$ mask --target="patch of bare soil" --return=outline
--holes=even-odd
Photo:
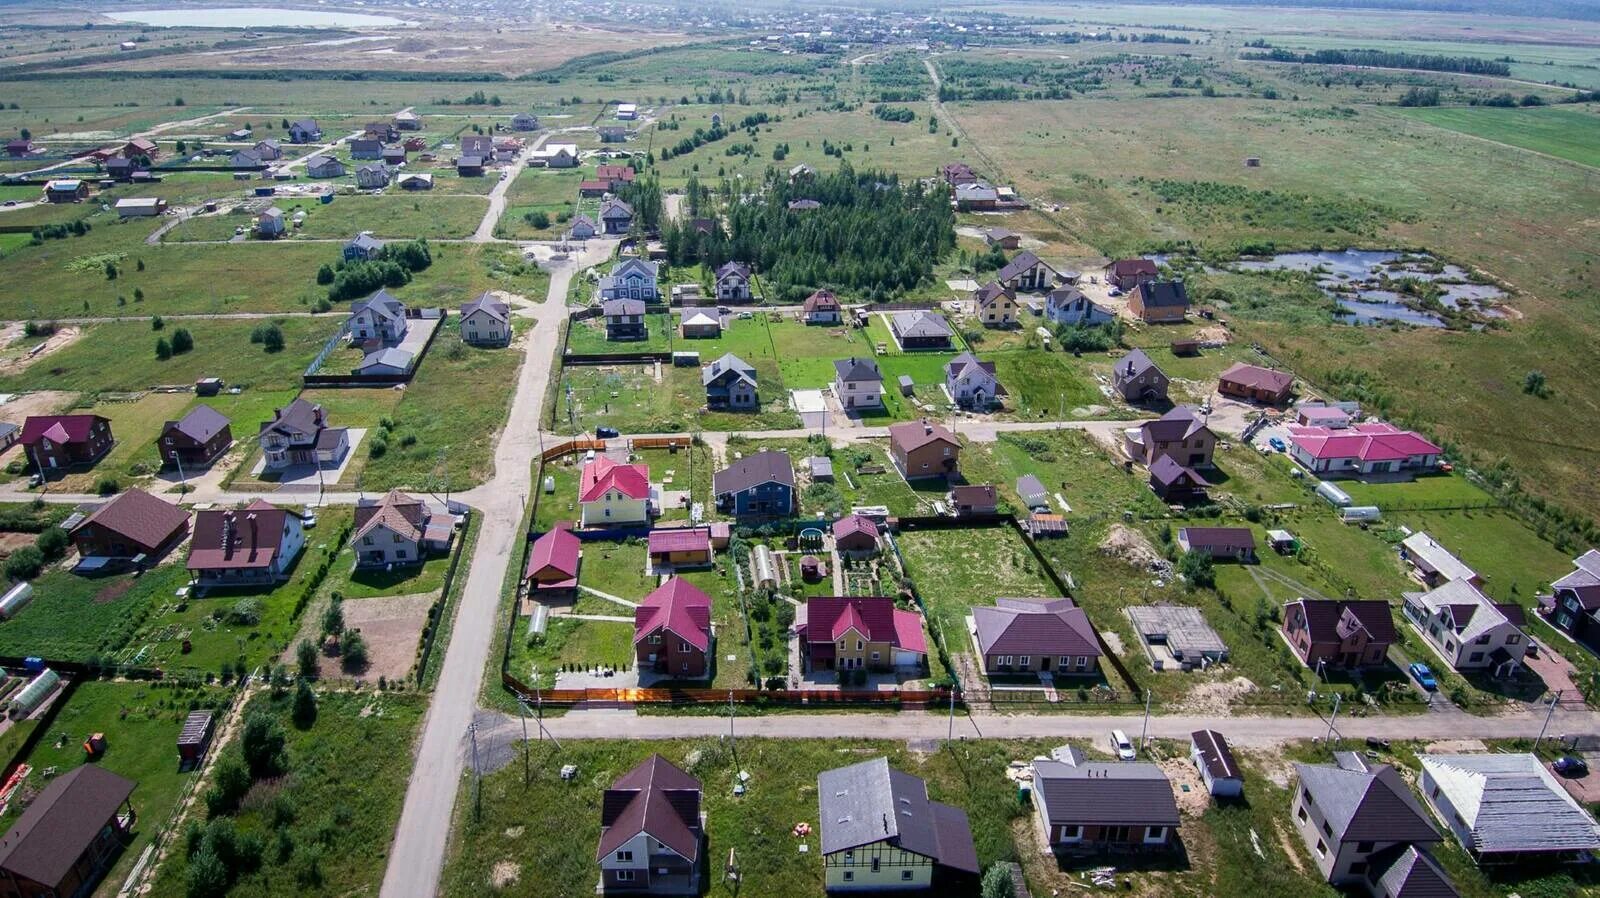
[[[1424,747],[1424,753],[1435,754],[1485,753],[1490,750],[1482,741],[1475,739],[1454,739],[1450,740],[1442,740],[1429,743]]]
[[[436,593],[362,599],[343,602],[343,611],[347,628],[358,630],[368,645],[369,665],[363,675],[369,679],[381,676],[391,679],[404,678],[409,674],[415,661],[417,646],[427,620],[428,609],[436,598]]]
[[[1184,713],[1226,716],[1232,703],[1237,699],[1256,690],[1255,684],[1246,677],[1238,676],[1227,680],[1217,680],[1199,683],[1191,690],[1180,703],[1180,707]]]
[[[1164,759],[1158,764],[1171,782],[1176,802],[1181,814],[1186,816],[1197,817],[1203,814],[1211,804],[1211,796],[1201,780],[1193,763],[1186,757]]]
[[[1274,830],[1285,855],[1297,872],[1303,875],[1307,873],[1298,848],[1291,839],[1288,830],[1275,820]]]
[[[82,336],[82,329],[75,326],[63,326],[42,341],[35,343],[36,338],[27,339],[28,344],[17,353],[0,358],[0,374],[14,374],[23,370],[74,342]],[[0,329],[0,346],[9,346],[13,341],[23,338],[23,323],[17,322]]]
[[[1232,336],[1228,329],[1219,325],[1213,325],[1198,329],[1191,339],[1206,343],[1215,343],[1226,344],[1231,342]]]
[[[119,598],[129,590],[133,584],[132,578],[122,577],[111,583],[97,592],[93,600],[97,604],[104,604],[114,601]]]
[[[520,876],[521,866],[513,861],[504,860],[493,864],[490,875],[490,885],[497,890],[504,890],[517,882]]]
[[[53,414],[67,407],[76,400],[78,394],[68,391],[45,390],[18,394],[0,407],[0,419],[20,425],[28,416]]]
[[[25,546],[33,545],[37,539],[37,534],[18,532],[2,532],[0,536],[0,559],[8,557],[17,550]]]
[[[1102,553],[1119,559],[1132,567],[1142,570],[1148,570],[1163,560],[1161,555],[1143,533],[1119,523],[1112,525],[1106,538],[1100,543],[1099,548]]]

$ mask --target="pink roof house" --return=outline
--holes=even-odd
[[[684,579],[673,577],[648,595],[635,610],[635,632],[634,641],[639,671],[650,671],[672,678],[699,679],[710,675],[709,658],[714,637],[711,626],[711,598]]]
[[[1290,426],[1290,456],[1309,470],[1326,477],[1357,477],[1433,470],[1443,452],[1441,448],[1415,432],[1403,430],[1384,422],[1358,424],[1338,429],[1316,426]]]

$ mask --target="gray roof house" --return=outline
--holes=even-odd
[[[902,349],[947,349],[951,347],[954,334],[944,317],[937,313],[919,310],[896,313],[891,320],[891,328]]]
[[[1114,362],[1112,386],[1123,400],[1130,403],[1158,402],[1167,400],[1170,379],[1148,356],[1143,350],[1135,349]]]
[[[360,160],[374,160],[382,158],[383,141],[375,138],[354,138],[349,143],[351,159]]]
[[[408,328],[407,307],[385,289],[380,289],[368,297],[352,302],[349,324],[351,339],[362,342],[373,340],[395,343],[404,337]]]
[[[883,377],[875,361],[871,358],[851,357],[847,359],[835,360],[834,364],[836,375],[832,385],[837,400],[846,410],[859,409],[877,409],[883,407]]]
[[[306,167],[308,176],[315,178],[332,178],[341,177],[346,174],[346,168],[342,162],[331,156],[318,155],[307,160]]]
[[[818,779],[820,846],[823,857],[825,889],[846,890],[870,888],[912,890],[935,889],[941,893],[953,887],[953,882],[976,876],[980,870],[966,813],[958,808],[930,800],[924,780],[891,768],[883,757],[820,773]]]
[[[357,187],[364,189],[375,189],[387,186],[390,180],[390,170],[381,161],[357,167],[356,174]]]
[[[1462,845],[1478,861],[1552,862],[1584,859],[1600,847],[1600,826],[1554,777],[1545,764],[1532,753],[1497,754],[1422,755],[1420,788],[1425,800]]]
[[[707,408],[716,411],[739,411],[756,410],[760,406],[755,368],[732,353],[727,353],[702,368],[702,383],[706,392]]]
[[[1444,892],[1425,890],[1438,882],[1448,883],[1422,848],[1443,841],[1401,775],[1388,764],[1369,764],[1354,752],[1336,752],[1334,766],[1295,764],[1297,784],[1292,806],[1292,822],[1324,878],[1336,887],[1363,886],[1377,898],[1431,898],[1438,895],[1455,895],[1454,889]]]
[[[1059,853],[1075,854],[1109,850],[1167,850],[1178,846],[1177,831],[1180,819],[1171,783],[1158,765],[1146,762],[1127,763],[1087,761],[1081,751],[1071,746],[1052,751],[1053,760],[1033,760],[1035,808],[1051,848]]]
[[[1101,654],[1097,636],[1085,612],[1068,598],[1049,599],[997,598],[995,606],[977,606],[972,609],[974,636],[986,674],[1036,674],[1076,675],[1095,674]]]
[[[994,363],[981,361],[970,350],[957,356],[944,366],[945,386],[955,404],[963,408],[986,410],[995,405],[1006,392],[997,380]]]
[[[366,261],[378,258],[386,246],[385,242],[373,236],[370,231],[363,231],[354,238],[346,243],[343,248],[343,258],[347,261],[362,260]]]
[[[599,217],[604,233],[609,234],[625,234],[630,230],[634,217],[634,211],[628,203],[616,198],[612,198],[603,202],[599,211]]]
[[[794,511],[795,484],[791,458],[786,452],[767,450],[732,461],[729,466],[713,474],[713,495],[719,509],[740,516],[786,516]]]
[[[1030,251],[1022,251],[996,273],[995,277],[998,282],[1008,288],[1021,292],[1040,292],[1050,289],[1055,283],[1056,271]]]
[[[460,335],[465,342],[475,345],[505,345],[510,339],[512,333],[509,304],[495,300],[490,292],[486,291],[461,306],[459,317]]]

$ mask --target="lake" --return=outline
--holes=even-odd
[[[129,22],[162,27],[193,27],[242,29],[260,27],[311,27],[315,28],[400,26],[409,23],[392,17],[347,12],[255,7],[207,8],[156,10],[139,10],[102,13],[107,17],[120,22]]]

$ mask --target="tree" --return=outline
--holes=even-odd
[[[335,276],[335,272],[331,265],[327,264],[323,264],[317,272],[316,281],[318,285],[326,286],[333,283]]]
[[[258,780],[273,777],[283,772],[288,767],[285,751],[286,737],[281,725],[276,719],[263,713],[256,713],[247,717],[241,739],[241,746],[244,758],[252,779]]]
[[[285,340],[280,326],[274,322],[264,323],[253,328],[250,339],[252,343],[262,345],[267,353],[272,353],[282,351],[285,345]]]
[[[301,679],[296,691],[292,713],[292,719],[296,726],[302,729],[307,729],[314,723],[317,715],[317,700],[307,681]]]
[[[336,593],[332,597],[322,617],[322,635],[325,637],[329,635],[338,636],[343,633],[345,626],[342,610],[342,596]]]
[[[161,331],[165,325],[164,319],[159,315],[155,315],[151,321],[151,326],[153,331]]]
[[[225,895],[229,887],[229,879],[227,869],[213,851],[203,850],[190,859],[186,877],[186,898],[220,898]]]
[[[213,785],[207,792],[205,798],[209,818],[217,818],[233,812],[252,785],[248,771],[235,756],[227,755],[217,765]]]
[[[1008,865],[1001,863],[994,863],[985,871],[981,881],[981,898],[1014,898],[1014,884]]]
[[[1531,370],[1525,376],[1522,388],[1524,393],[1542,398],[1549,396],[1549,390],[1545,374],[1541,371]]]
[[[29,580],[38,576],[44,564],[45,560],[42,552],[36,546],[24,546],[13,552],[5,561],[4,571],[7,576],[14,580]]]
[[[365,640],[358,631],[345,631],[341,639],[341,648],[342,664],[346,671],[357,672],[365,669],[369,661],[368,648]]]
[[[104,264],[104,272],[107,280],[116,280],[119,273],[117,266],[113,261],[106,261]]]
[[[173,354],[171,345],[165,337],[158,338],[155,350],[156,357],[160,360],[169,360]]]
[[[319,654],[315,645],[308,639],[303,639],[298,643],[296,651],[299,674],[302,678],[313,678],[317,675],[318,669]]]
[[[1208,554],[1196,551],[1189,551],[1180,557],[1178,567],[1179,572],[1192,587],[1204,588],[1213,586],[1215,581],[1212,559]]]
[[[31,130],[27,128],[22,128],[20,131],[20,135],[21,139],[26,140],[31,140]]]
[[[67,533],[59,527],[50,527],[41,533],[37,539],[35,544],[46,561],[54,561],[64,557],[69,541]]]
[[[182,354],[191,351],[195,345],[191,333],[183,328],[178,328],[173,331],[171,339],[171,350],[174,355]]]

